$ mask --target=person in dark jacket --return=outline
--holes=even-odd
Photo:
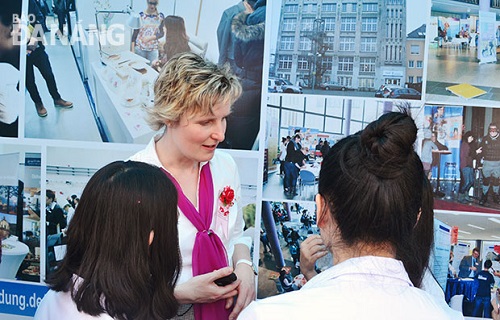
[[[233,112],[228,118],[225,141],[220,146],[223,148],[244,149],[246,150],[255,149],[259,130],[260,122],[263,53],[264,51],[265,16],[266,2],[258,0],[255,4],[253,8],[239,13],[233,19],[231,25],[232,36],[234,40],[234,55],[235,63],[239,68],[237,74],[242,84],[243,90],[243,95],[233,104]]]
[[[54,13],[56,13],[58,21],[58,33],[60,37],[64,36],[64,26],[66,23],[66,18],[69,12],[69,8],[68,3],[66,0],[54,0]]]
[[[36,37],[37,35],[29,36],[27,47],[26,70],[26,86],[31,98],[35,105],[38,116],[42,117],[46,117],[48,113],[44,105],[36,84],[35,77],[34,67],[37,67],[40,73],[46,82],[47,88],[54,102],[54,106],[59,108],[68,109],[73,107],[73,103],[62,98],[58,90],[55,77],[51,65],[48,54],[46,53],[43,41]],[[36,6],[32,5],[27,9],[31,10],[35,10],[35,12],[27,11],[31,14],[36,14]],[[31,25],[36,31],[36,26],[40,22],[35,20]]]
[[[241,77],[257,82],[261,83],[263,62],[264,41],[265,27],[265,21],[266,1],[259,0],[255,4],[252,13],[245,12],[241,12],[235,16],[232,22],[232,32],[235,37],[235,41],[234,56],[236,64],[242,69]]]
[[[494,123],[490,123],[488,130],[488,134],[484,137],[476,151],[477,154],[481,154],[483,158],[483,168],[482,172],[483,178],[482,195],[479,204],[484,206],[487,202],[489,188],[492,187],[493,191],[493,201],[498,204],[500,201],[498,194],[499,193],[500,177],[500,136],[497,125]]]
[[[495,281],[493,275],[489,271],[492,265],[492,260],[486,260],[484,264],[483,270],[476,275],[475,279],[478,283],[477,292],[474,301],[474,305],[473,316],[478,317],[491,318],[491,311],[492,307],[490,302],[491,298],[491,289]]]
[[[234,57],[234,49],[235,43],[234,36],[231,30],[232,20],[237,14],[246,10],[248,6],[253,7],[256,1],[254,0],[242,0],[242,1],[226,9],[223,13],[217,29],[217,36],[219,53],[219,57],[218,64],[222,65],[226,63],[229,63],[232,69],[235,74],[239,74],[240,68],[236,65]]]
[[[66,217],[65,219],[64,214],[62,209],[56,201],[55,196],[55,192],[51,190],[46,190],[46,211],[47,235],[52,235],[57,234],[61,231],[58,231],[58,226],[61,230],[67,227]]]
[[[467,131],[463,136],[460,148],[460,183],[459,196],[458,201],[462,203],[472,202],[472,200],[469,196],[468,193],[474,182],[474,177],[473,160],[475,155],[475,151],[471,146],[474,140],[474,138],[471,131]]]

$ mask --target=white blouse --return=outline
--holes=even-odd
[[[451,309],[444,300],[438,300],[424,291],[413,286],[407,274],[401,261],[389,258],[366,256],[347,260],[324,271],[313,278],[298,291],[287,293],[253,302],[241,313],[238,319],[244,320],[249,319],[350,319],[424,319],[428,320],[463,319],[463,315],[459,312]]]
[[[231,258],[236,244],[245,244],[250,248],[252,244],[252,238],[243,235],[244,222],[242,210],[238,206],[240,198],[240,183],[238,169],[232,157],[228,154],[217,149],[214,156],[208,163],[210,166],[214,187],[214,215],[212,221],[211,228],[220,238],[225,246],[230,266],[232,263]],[[178,223],[180,252],[182,257],[182,268],[178,283],[179,284],[183,283],[193,277],[192,270],[192,253],[197,230],[184,214],[179,210],[179,219]],[[234,205],[230,208],[227,237],[225,237],[221,227],[216,227],[216,211],[219,207],[219,196],[225,186],[229,186],[235,191],[235,196]],[[155,142],[159,137],[154,137],[145,148],[134,155],[129,160],[144,162],[164,168],[161,163],[156,152]],[[202,166],[208,164],[205,162],[200,164],[200,171]]]

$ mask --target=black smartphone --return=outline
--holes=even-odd
[[[218,286],[225,286],[230,284],[237,280],[237,277],[235,273],[231,273],[230,275],[220,278],[214,281]]]

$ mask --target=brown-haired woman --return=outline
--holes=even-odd
[[[177,193],[175,187],[168,177],[157,167],[145,163],[129,161],[117,161],[107,165],[96,172],[86,185],[67,231],[67,253],[57,271],[48,278],[46,282],[51,289],[45,296],[39,306],[34,318],[42,320],[49,319],[74,320],[81,319],[118,319],[122,320],[139,319],[167,319],[176,315],[178,304],[174,296],[174,289],[181,267],[177,226],[178,219],[177,204]]]

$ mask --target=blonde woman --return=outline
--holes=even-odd
[[[148,119],[152,129],[164,131],[151,140],[145,149],[133,156],[133,160],[147,162],[161,167],[176,185],[179,196],[179,240],[182,259],[182,268],[175,295],[182,307],[179,316],[198,319],[235,319],[239,312],[254,299],[256,271],[250,257],[251,238],[243,236],[244,221],[239,203],[240,185],[237,167],[229,154],[216,150],[219,143],[224,140],[227,118],[231,112],[231,106],[240,95],[242,90],[238,80],[227,67],[220,67],[192,53],[184,53],[171,58],[162,69],[155,84],[155,96],[154,107],[149,110]],[[218,286],[214,281],[234,272],[238,280],[224,286]]]

